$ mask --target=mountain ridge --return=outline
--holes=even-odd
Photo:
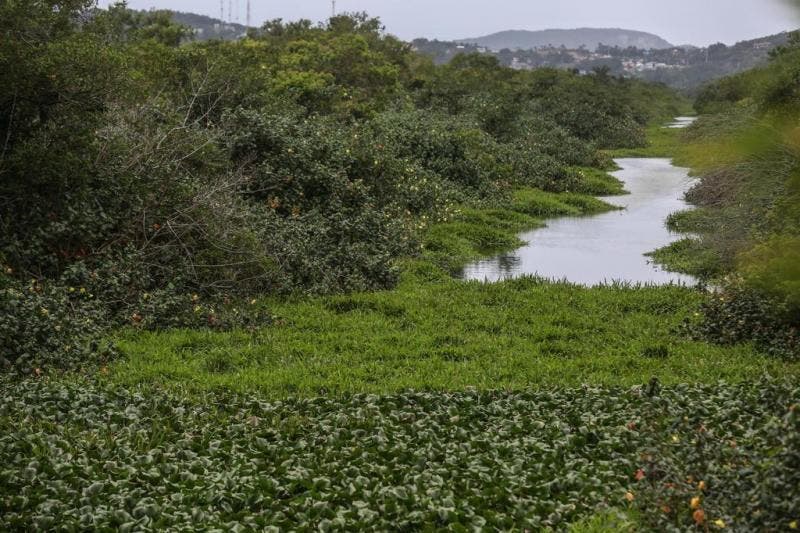
[[[550,46],[558,47],[563,46],[570,49],[577,49],[583,46],[593,51],[600,44],[623,47],[634,46],[638,48],[653,49],[673,48],[672,44],[659,36],[648,32],[618,28],[584,28],[570,29],[520,30],[506,30],[479,37],[474,37],[456,40],[457,42],[474,44],[498,51],[504,49],[518,50],[531,49]]]

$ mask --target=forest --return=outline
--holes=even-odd
[[[511,70],[489,55],[467,52],[440,66],[386,31],[379,20],[361,12],[334,16],[325,23],[273,20],[239,40],[197,40],[166,11],[138,12],[119,4],[100,10],[92,0],[6,0],[0,8],[0,530],[426,530],[513,529],[575,531],[796,530],[800,519],[800,210],[800,42],[796,37],[772,53],[769,64],[704,86],[694,103],[666,86],[614,76],[602,68],[585,75],[555,69]],[[673,158],[698,178],[686,198],[697,208],[672,215],[665,223],[686,237],[652,253],[654,261],[702,280],[697,287],[613,284],[590,287],[528,276],[493,284],[461,281],[457,275],[467,262],[521,246],[519,234],[560,216],[580,217],[619,209],[596,196],[625,195],[614,158],[640,155]],[[701,118],[684,132],[661,127],[676,116],[693,112]]]

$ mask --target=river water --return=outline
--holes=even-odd
[[[680,129],[686,128],[690,125],[696,121],[697,117],[692,117],[682,116],[680,117],[676,117],[671,123],[666,126],[667,128]]]
[[[519,238],[528,243],[522,248],[468,265],[463,271],[462,278],[466,280],[497,281],[524,275],[534,275],[555,280],[564,280],[585,285],[595,285],[616,282],[659,284],[681,284],[692,285],[697,281],[689,276],[666,271],[655,265],[645,254],[681,238],[666,228],[665,219],[670,214],[690,207],[682,198],[693,182],[686,169],[673,166],[668,158],[627,158],[615,160],[621,169],[613,174],[624,183],[630,194],[622,196],[601,197],[604,201],[623,207],[622,210],[584,217],[567,217],[548,220],[547,227],[522,234]]]

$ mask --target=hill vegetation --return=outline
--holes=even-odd
[[[644,49],[657,49],[670,48],[674,46],[657,35],[645,32],[621,29],[595,28],[579,28],[577,29],[553,29],[537,31],[515,30],[504,31],[481,37],[458,39],[457,42],[482,46],[494,51],[499,51],[504,49],[517,50],[528,50],[543,47],[549,47],[573,49],[587,48],[592,51],[602,44],[624,48],[633,47]]]
[[[187,27],[192,29],[192,38],[199,41],[208,40],[235,40],[243,38],[248,33],[248,27],[238,23],[225,21],[211,17],[185,12],[171,11],[171,18],[176,24]]]
[[[657,83],[662,83],[679,90],[694,94],[707,82],[754,68],[767,62],[771,51],[786,44],[789,39],[789,33],[782,33],[729,46],[719,43],[706,47],[669,47],[661,49],[653,49],[636,46],[614,45],[603,42],[593,48],[566,47],[554,45],[541,45],[533,48],[517,49],[510,47],[489,51],[477,44],[471,43],[433,41],[418,39],[412,43],[416,50],[433,58],[436,63],[442,64],[450,61],[459,54],[478,52],[487,53],[497,58],[502,65],[519,69],[552,68],[590,72],[596,69],[604,69],[616,76],[634,77]]]

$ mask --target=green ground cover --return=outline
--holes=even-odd
[[[85,382],[29,381],[4,383],[0,391],[0,522],[6,530],[76,530],[373,531],[565,530],[580,531],[636,530],[685,531],[698,523],[698,530],[791,530],[800,514],[800,500],[791,497],[800,482],[798,460],[800,420],[800,388],[781,381],[667,387],[603,388],[590,387],[521,392],[406,393],[266,402],[262,396],[234,395],[221,391],[194,396],[176,395],[157,389],[108,388]]]
[[[126,385],[145,383],[202,390],[220,387],[240,391],[257,391],[272,398],[366,392],[387,393],[408,389],[461,390],[472,386],[481,389],[510,389],[590,383],[629,386],[657,376],[666,383],[733,381],[749,379],[764,373],[800,375],[800,365],[762,356],[748,346],[725,347],[694,341],[680,334],[681,323],[691,320],[705,296],[690,289],[675,287],[616,287],[588,288],[524,279],[494,284],[445,280],[424,283],[413,277],[396,291],[265,303],[275,315],[275,324],[254,334],[243,332],[172,331],[161,333],[128,333],[118,343],[125,357],[110,368],[111,380]]]
[[[674,157],[679,150],[681,143],[680,139],[683,132],[681,129],[669,128],[664,127],[663,123],[654,123],[647,127],[647,146],[634,148],[625,148],[605,151],[610,156],[616,158],[651,157]]]

